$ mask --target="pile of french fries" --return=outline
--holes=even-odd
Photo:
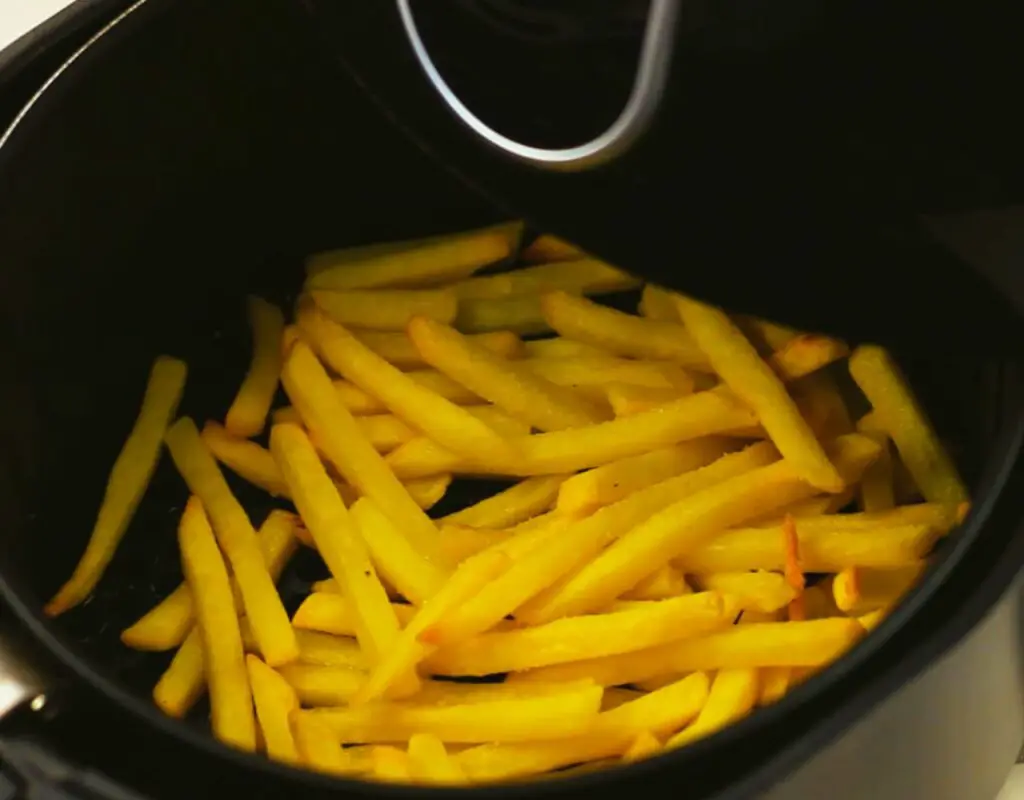
[[[328,253],[311,258],[293,321],[263,299],[249,298],[253,345],[251,367],[222,423],[174,419],[188,370],[175,358],[157,358],[134,430],[115,464],[88,549],[73,576],[46,607],[54,616],[85,600],[100,578],[146,489],[164,444],[190,493],[177,530],[185,582],[121,636],[129,648],[176,653],[153,693],[159,708],[180,718],[207,692],[213,733],[228,745],[336,775],[383,781],[460,785],[519,779],[630,762],[689,744],[773,702],[852,647],[889,612],[922,573],[931,549],[968,511],[968,493],[923,412],[886,352],[740,317],[636,279],[546,235],[520,251],[516,225],[450,236]],[[330,577],[318,582],[290,620],[274,585],[298,546],[316,548]],[[436,520],[427,513],[451,488],[481,477],[508,479],[507,488]],[[228,486],[225,468],[282,500],[257,528]],[[640,289],[639,314],[627,313],[589,298]],[[291,405],[271,409],[280,383]],[[515,270],[486,269],[516,259]]]

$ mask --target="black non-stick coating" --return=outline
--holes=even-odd
[[[99,48],[79,60],[74,77],[58,81],[0,150],[0,342],[5,371],[0,413],[0,579],[37,607],[66,579],[86,542],[111,464],[132,423],[152,357],[165,352],[186,359],[191,370],[181,411],[198,419],[221,419],[245,369],[249,351],[243,297],[253,291],[287,306],[301,280],[301,257],[319,249],[461,229],[504,220],[509,214],[469,191],[407,142],[312,53],[289,4],[152,2],[131,22],[139,44],[120,43],[113,60]],[[174,531],[187,492],[166,457],[120,549],[90,602],[57,620],[57,628],[80,656],[145,699],[169,656],[135,653],[120,644],[118,633],[181,581]],[[981,356],[967,363],[938,352],[932,361],[903,363],[970,484],[979,476],[1002,414],[1002,368]],[[287,570],[280,585],[289,607],[325,569],[304,551]],[[257,524],[275,502],[231,480]]]

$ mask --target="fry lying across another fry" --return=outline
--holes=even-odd
[[[538,237],[521,252],[527,267],[508,271],[524,231],[515,223],[458,234],[336,251],[312,257],[292,324],[267,300],[248,298],[254,349],[250,369],[229,409],[211,409],[201,433],[188,416],[172,423],[184,385],[185,365],[164,356],[155,362],[138,420],[116,464],[83,562],[45,610],[58,614],[85,600],[113,555],[158,461],[162,439],[191,496],[178,523],[185,581],[121,634],[124,644],[139,650],[177,650],[152,695],[165,714],[180,718],[209,691],[213,735],[234,746],[332,775],[368,780],[453,787],[613,767],[681,748],[778,701],[843,655],[888,615],[925,572],[933,545],[965,518],[969,493],[905,379],[883,349],[844,342],[725,312],[658,286],[643,286],[637,316],[600,297],[636,287],[638,280],[552,236]],[[291,572],[276,586],[299,542],[324,561],[320,575]],[[242,508],[238,478],[283,508]],[[272,409],[279,380],[292,405]],[[248,513],[265,518],[257,534]]]

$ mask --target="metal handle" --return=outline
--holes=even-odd
[[[411,8],[411,0],[397,0],[398,11],[415,54],[427,77],[449,107],[463,123],[492,146],[534,167],[564,171],[581,171],[612,160],[627,151],[646,130],[661,101],[667,79],[672,56],[677,18],[681,0],[652,0],[634,82],[624,109],[608,129],[590,141],[570,148],[552,149],[533,147],[508,138],[486,124],[463,103],[443,78],[432,60],[420,35]]]

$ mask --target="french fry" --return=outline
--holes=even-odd
[[[177,719],[183,718],[203,694],[206,688],[204,671],[205,663],[201,630],[194,625],[175,653],[170,664],[155,686],[152,695],[155,704],[164,714]]]
[[[186,583],[182,583],[169,595],[135,623],[122,632],[121,639],[124,644],[135,649],[154,651],[166,650],[180,645],[192,628],[195,620],[192,592]],[[299,519],[293,514],[280,510],[274,510],[269,514],[259,530],[257,536],[260,549],[272,579],[276,581],[296,549],[295,531]],[[233,595],[237,606],[243,605],[237,585],[233,583]]]
[[[756,571],[752,572],[736,572],[705,574],[696,577],[696,583],[704,589],[735,596],[740,600],[741,608],[754,610],[766,613],[772,613],[784,608],[797,597],[797,592],[787,581],[784,576],[775,572]]]
[[[290,721],[295,743],[303,764],[307,769],[337,776],[357,775],[365,771],[365,767],[357,758],[341,747],[329,729],[315,716],[299,710],[291,712]]]
[[[183,571],[194,598],[211,701],[211,721],[215,736],[225,743],[241,749],[254,751],[256,747],[256,729],[252,706],[252,698],[238,623],[238,614],[232,594],[229,575],[200,500],[194,497],[189,500],[181,520],[178,535]]]
[[[926,566],[923,561],[903,567],[892,569],[876,569],[857,567],[848,567],[837,574],[833,581],[833,596],[837,607],[842,611],[852,616],[860,616],[879,609],[888,608],[896,604],[918,581]]]
[[[694,388],[694,381],[680,366],[669,362],[649,361],[638,361],[607,356],[593,357],[580,356],[571,358],[527,358],[516,363],[524,369],[557,385],[606,397],[605,386],[617,382],[636,387],[665,390],[674,390],[676,397],[691,393]]]
[[[397,416],[444,446],[469,457],[483,449],[497,458],[514,456],[514,450],[505,439],[469,412],[421,386],[368,349],[343,328],[310,309],[303,309],[299,315],[300,328],[311,338],[330,365],[365,390],[378,396]],[[312,357],[311,353],[296,346],[284,368],[287,375],[289,365]],[[359,481],[346,475],[350,483],[359,486]]]
[[[924,411],[920,406],[898,368],[884,349],[873,346],[861,346],[854,351],[849,360],[850,374],[871,403],[875,412],[893,441],[900,456],[926,500],[954,505],[969,501],[968,492]]]
[[[670,361],[692,368],[707,371],[709,367],[708,359],[684,327],[677,321],[657,320],[633,316],[564,292],[552,292],[544,295],[541,301],[544,317],[552,329],[562,337],[580,341],[620,356]]]
[[[593,683],[587,680],[565,683],[524,682],[516,683],[473,683],[442,680],[425,680],[421,689],[411,701],[422,705],[433,704],[437,705],[466,704],[539,697],[563,694],[568,691],[593,687]],[[606,690],[602,699],[602,709],[605,708],[609,692]],[[629,691],[630,699],[635,699],[641,693]]]
[[[417,316],[424,316],[444,322],[454,321],[458,308],[458,302],[454,293],[448,289],[414,290],[389,289],[373,290],[313,290],[308,293],[318,308],[333,321],[348,327],[381,331],[402,331],[411,319]]]
[[[584,258],[575,260],[536,265],[491,275],[474,277],[452,284],[451,289],[460,300],[474,300],[536,295],[547,291],[560,290],[574,294],[597,294],[621,291],[637,286],[639,281],[629,274],[596,259]]]
[[[619,687],[609,687],[605,689],[602,701],[601,711],[604,712],[616,708],[625,703],[638,699],[646,694],[638,689]],[[509,686],[513,688],[520,687],[529,687],[531,682],[521,682],[523,683],[501,684],[504,686]],[[536,684],[543,686],[547,684]]]
[[[550,332],[550,328],[544,317],[539,297],[530,295],[488,299],[464,300],[460,301],[455,323],[456,328],[466,333],[479,333],[498,330],[511,330],[521,335],[532,335]]]
[[[622,595],[622,600],[648,601],[666,599],[692,593],[692,589],[687,583],[684,575],[671,565],[666,565],[655,572]]]
[[[310,630],[295,630],[300,647],[300,663],[333,667],[345,667],[364,669],[370,664],[354,638],[338,636]],[[246,625],[243,621],[243,642],[246,643]]]
[[[563,513],[573,515],[585,515],[601,507],[615,502],[644,487],[685,472],[705,466],[736,447],[736,442],[722,437],[705,437],[658,449],[612,462],[575,475],[564,481],[559,488],[556,508]]]
[[[727,386],[755,410],[761,423],[783,455],[811,485],[828,492],[840,492],[845,486],[843,480],[799,412],[780,380],[724,312],[679,295],[676,299],[678,311],[687,329]]]
[[[244,610],[252,625],[263,659],[271,666],[278,666],[297,659],[299,653],[295,636],[260,549],[255,531],[245,511],[231,492],[213,457],[203,442],[193,420],[183,416],[166,431],[165,440],[177,469],[193,494],[199,498],[210,519],[219,545],[230,565],[241,595]]]
[[[602,688],[592,685],[543,696],[446,705],[421,705],[411,701],[379,702],[345,708],[328,708],[299,712],[319,720],[343,743],[403,742],[416,733],[432,733],[446,743],[471,743],[530,741],[541,735],[557,738],[576,735],[585,731],[593,722],[600,708]]]
[[[457,761],[473,781],[491,781],[534,775],[571,764],[596,760],[625,753],[636,738],[645,733],[649,735],[672,733],[696,717],[708,698],[709,679],[704,673],[695,673],[657,691],[597,715],[590,730],[578,737],[505,744],[485,744],[465,750],[457,756]]]
[[[408,757],[410,777],[428,784],[458,785],[467,783],[467,778],[456,762],[450,757],[443,743],[433,734],[415,734],[409,738]]]
[[[881,608],[858,617],[858,621],[866,631],[872,631],[886,617],[891,609],[887,608]]]
[[[294,343],[300,339],[301,335],[297,326],[293,324],[288,324],[283,328],[280,343],[280,350],[282,362],[287,355]]]
[[[652,320],[679,323],[679,318],[672,295],[669,291],[653,284],[645,284],[641,294],[641,299],[637,310],[641,316]]]
[[[374,779],[386,782],[408,783],[411,778],[411,773],[408,754],[404,751],[396,747],[379,745],[372,748],[373,762],[373,775]]]
[[[676,388],[662,388],[637,385],[619,382],[610,382],[604,385],[605,395],[616,417],[622,417],[627,416],[658,407],[678,398],[682,394],[687,394]]]
[[[293,689],[281,676],[255,656],[247,655],[246,662],[257,717],[265,746],[266,753],[271,759],[293,764],[299,763],[299,755],[292,732],[290,721],[290,715],[299,708],[299,701]]]
[[[277,388],[282,360],[281,344],[285,318],[278,307],[254,295],[247,297],[247,307],[250,326],[252,331],[253,349],[249,369],[225,417],[224,427],[230,434],[243,438],[250,438],[262,432]]]
[[[317,631],[338,636],[355,636],[357,628],[356,612],[351,601],[340,594],[321,592],[316,592],[307,596],[293,616],[292,623],[296,628],[312,631]],[[391,607],[401,627],[406,626],[416,613],[415,606],[393,603]]]
[[[370,498],[362,497],[351,506],[351,516],[377,570],[403,596],[415,605],[420,605],[437,593],[448,577],[445,571],[423,555],[395,527],[391,521]]]
[[[289,425],[275,425],[271,432],[271,448],[291,491],[292,496],[305,524],[315,541],[322,558],[352,604],[355,614],[356,636],[373,664],[377,663],[397,639],[399,630],[398,621],[378,578],[354,521],[343,504],[309,440],[300,427]]]
[[[510,530],[482,529],[463,525],[448,523],[442,523],[439,528],[439,546],[444,562],[452,565],[456,565],[473,555],[493,546],[511,539],[515,534]]]
[[[426,669],[436,675],[480,676],[538,668],[544,666],[638,650],[668,641],[695,635],[729,625],[733,621],[717,592],[704,592],[660,601],[647,601],[627,610],[562,619],[544,625],[501,632],[487,633],[440,650],[426,661]]]
[[[515,484],[507,489],[459,511],[442,518],[443,523],[482,528],[505,528],[515,525],[550,509],[559,495],[560,487],[568,476],[562,475],[553,475],[528,478]]]
[[[407,481],[404,485],[416,504],[424,510],[428,510],[442,500],[451,484],[453,479],[452,474],[443,474],[430,477]]]
[[[307,259],[308,285],[315,288],[347,290],[386,287],[406,287],[427,286],[467,276],[483,266],[504,260],[511,255],[521,236],[522,223],[514,222],[466,232],[324,252]]]
[[[359,331],[354,335],[371,350],[394,366],[404,369],[412,367],[423,367],[426,363],[404,331],[399,332],[381,331]],[[511,331],[495,331],[471,336],[474,342],[498,355],[507,358],[516,358],[524,355],[524,344],[517,334]]]
[[[352,697],[366,680],[366,672],[351,667],[294,663],[280,667],[278,671],[280,675],[294,691],[299,700],[304,707],[327,707],[347,705]]]
[[[651,733],[644,731],[636,737],[631,745],[623,755],[623,763],[631,763],[648,758],[654,755],[662,749],[661,742]]]
[[[542,604],[530,609],[529,621],[534,624],[600,609],[664,564],[698,548],[720,531],[768,511],[813,495],[816,489],[806,483],[790,461],[783,460],[728,479],[660,509],[612,544]],[[834,457],[851,479],[856,479],[877,452],[877,446],[870,440],[854,436],[833,444]]]
[[[523,342],[524,356],[531,358],[543,358],[560,359],[582,357],[610,357],[609,353],[600,348],[562,337],[553,337],[549,338],[531,340]]]
[[[845,652],[863,636],[864,630],[856,619],[838,617],[804,622],[766,622],[758,624],[732,626],[724,630],[635,652],[547,667],[509,676],[509,682],[538,681],[546,683],[591,680],[602,686],[634,684],[674,672],[761,667],[817,667],[830,663]]]
[[[545,234],[537,237],[526,247],[521,252],[521,257],[526,261],[531,263],[553,261],[562,261],[578,259],[586,255],[583,251],[574,245],[564,240],[554,236]]]
[[[370,443],[366,439],[354,418],[339,401],[331,386],[328,376],[309,348],[299,343],[293,349],[282,370],[282,381],[288,394],[333,464],[349,484],[356,488],[361,494],[374,500],[413,543],[429,557],[436,542],[436,527],[412,498]]]
[[[770,705],[781,699],[789,689],[792,669],[788,667],[768,667],[760,670],[759,691],[757,704],[762,707]]]
[[[43,611],[50,617],[56,616],[79,604],[89,596],[103,575],[128,527],[155,471],[161,452],[164,433],[176,413],[186,380],[187,368],[184,362],[161,355],[153,362],[138,416],[111,470],[97,517],[84,552],[69,579],[46,605]]]
[[[517,617],[530,622],[530,616],[524,604],[584,564],[606,545],[660,508],[735,474],[741,474],[763,463],[770,463],[777,455],[773,447],[765,444],[754,446],[740,453],[729,455],[700,470],[670,479],[637,492],[618,502],[601,509],[591,516],[574,522],[555,536],[548,536],[518,559],[510,569],[455,612],[437,624],[432,631],[432,639],[439,644],[448,644],[464,640],[489,629],[518,608]]]
[[[202,429],[201,436],[204,442],[217,461],[245,480],[277,497],[288,497],[288,492],[275,461],[268,450],[255,442],[233,435],[217,422],[207,421]]]
[[[480,347],[450,327],[422,317],[415,317],[407,327],[408,335],[425,360],[440,371],[507,412],[514,417],[542,430],[559,430],[596,424],[606,418],[600,407],[564,388],[552,384],[517,362],[501,358]],[[451,447],[457,452],[468,456],[473,452]],[[452,447],[434,434],[433,439],[447,446]]]
[[[896,505],[895,490],[893,478],[893,462],[887,434],[872,431],[873,414],[866,415],[869,420],[861,419],[857,425],[858,431],[875,439],[881,448],[881,456],[866,472],[858,488],[861,509],[867,512],[879,511],[892,508]]]
[[[755,705],[759,696],[759,670],[751,668],[719,670],[713,681],[707,699],[696,720],[685,729],[668,740],[665,747],[672,748],[679,747],[714,733],[748,715]]]
[[[783,382],[795,381],[847,356],[849,352],[848,347],[840,341],[816,334],[799,334],[774,351],[767,362]]]

